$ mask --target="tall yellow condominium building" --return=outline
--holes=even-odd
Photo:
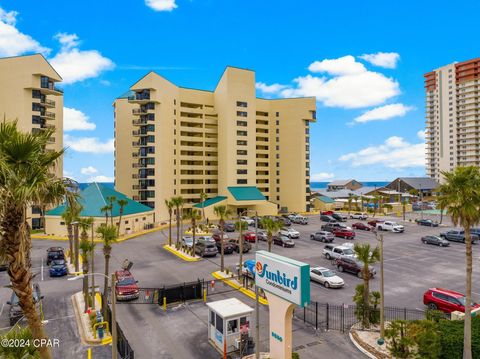
[[[214,91],[199,90],[177,86],[154,72],[149,73],[132,86],[127,94],[115,100],[115,185],[117,190],[155,209],[156,222],[169,218],[165,200],[180,195],[185,201],[185,209],[193,206],[204,210],[208,218],[214,218],[213,205],[225,204],[236,214],[249,210],[264,214],[276,214],[278,210],[289,211],[307,211],[310,204],[310,162],[309,139],[310,123],[316,120],[316,98],[266,99],[257,98],[255,92],[255,72],[227,66]],[[200,195],[203,191],[208,199],[201,204]]]
[[[35,133],[47,129],[54,129],[54,133],[51,137],[47,149],[59,150],[63,148],[63,93],[55,84],[63,80],[60,76],[43,56],[39,54],[34,55],[0,58],[0,112],[1,120],[5,119],[9,121],[17,120],[19,130]],[[41,221],[41,207],[33,207],[28,215],[32,217],[31,225],[35,230],[43,225]],[[63,176],[63,159],[60,159],[55,170],[55,176]]]
[[[440,182],[443,178],[440,172],[453,170],[456,166],[480,166],[480,128],[479,124],[480,116],[480,58],[447,65],[425,74],[426,106],[426,174]]]

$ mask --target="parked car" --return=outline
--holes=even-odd
[[[424,294],[423,298],[423,302],[429,309],[434,310],[439,310],[448,313],[455,311],[465,312],[465,295],[459,292],[454,291],[436,287],[438,288],[429,288]],[[480,308],[480,304],[476,303],[472,303],[472,309]]]
[[[265,231],[258,231],[258,240],[261,241],[267,241],[268,239],[267,232]]]
[[[382,223],[384,222],[383,220],[373,219],[369,221],[368,220],[367,224],[375,228],[376,228],[376,227],[378,223]]]
[[[293,228],[283,228],[280,230],[280,234],[289,238],[299,238],[300,234],[300,233]]]
[[[310,239],[313,240],[329,243],[330,243],[334,240],[334,236],[333,233],[326,231],[318,231],[316,232],[315,232],[310,235]]]
[[[378,223],[377,222],[376,228],[379,230],[390,231],[396,233],[403,233],[405,228],[404,227],[403,225],[400,225],[395,222],[391,221],[384,221],[386,222]]]
[[[348,239],[354,239],[355,237],[355,233],[354,231],[342,228],[337,228],[339,229],[334,229],[332,233],[334,234],[334,236],[343,238]]]
[[[357,229],[362,230],[369,231],[373,228],[361,222],[356,222],[358,223],[354,223],[352,226],[353,229]]]
[[[221,232],[217,232],[212,235],[213,240],[215,240],[215,242],[221,241],[219,240],[222,238],[221,236]],[[224,233],[223,236],[224,241],[225,240],[229,240],[230,239],[228,235]]]
[[[326,215],[330,216],[335,212],[331,211],[323,211],[319,214],[324,215]]]
[[[323,253],[327,259],[335,259],[340,257],[341,256],[354,257],[355,255],[354,251],[349,247],[345,246],[341,246],[330,244],[328,244],[324,246]]]
[[[196,254],[200,255],[202,257],[212,256],[216,256],[218,252],[216,244],[214,241],[198,241],[200,242],[196,243],[195,250]]]
[[[240,221],[246,222],[249,226],[254,225],[255,223],[254,219],[251,218],[247,216],[242,216],[240,219]]]
[[[27,320],[24,317],[23,312],[19,304],[19,299],[13,290],[10,299],[6,304],[10,306],[9,311],[9,320],[10,326],[13,326],[21,320],[23,319]],[[40,288],[38,283],[32,283],[32,290],[33,300],[38,310],[39,305],[40,301],[44,298],[41,294]]]
[[[186,246],[190,248],[191,247],[193,247],[193,237],[191,236],[183,236],[181,242],[181,244]],[[198,242],[198,240],[195,241]]]
[[[277,217],[277,221],[283,222],[283,225],[286,226],[291,226],[292,222],[286,217]]]
[[[256,239],[255,232],[247,231],[249,232],[245,232],[243,235],[244,240],[248,242],[252,242],[254,243]]]
[[[204,243],[208,242],[215,243],[215,240],[211,237],[213,236],[198,236],[200,237],[196,237],[196,243],[198,240],[199,244],[201,242],[206,242]]]
[[[240,251],[240,243],[238,239],[231,239],[230,241],[234,248],[234,249],[238,254]],[[248,241],[244,240],[243,241],[242,245],[243,247],[243,253],[247,253],[251,250],[252,246],[251,245]]]
[[[331,222],[336,222],[336,221],[332,216],[328,215],[320,215],[320,220],[328,223]]]
[[[330,216],[332,217],[336,220],[342,222],[346,222],[348,218],[347,215],[342,214],[338,213],[334,213]]]
[[[429,219],[417,219],[415,220],[417,224],[423,226],[438,227],[439,224],[438,223],[433,221]]]
[[[226,222],[224,225],[224,231],[227,232],[234,232],[236,230],[235,225],[234,223],[230,222]]]
[[[350,214],[350,218],[353,219],[366,220],[368,217],[366,213],[354,212],[356,213]]]
[[[441,247],[445,247],[450,245],[449,241],[445,239],[438,236],[429,235],[421,238],[422,243],[427,244],[432,244],[437,245]]]
[[[442,233],[441,232],[440,237],[444,238],[450,241],[460,242],[465,243],[465,232],[462,230],[450,230]],[[479,238],[477,234],[472,234],[471,237],[472,241],[472,245],[477,243]]]
[[[347,225],[348,224],[342,223],[338,223],[338,228],[343,229],[352,230],[352,228]]]
[[[341,228],[341,224],[336,222],[332,222],[334,223],[328,223],[324,225],[321,226],[321,230],[324,231],[333,232],[334,228],[335,229]]]
[[[231,254],[235,250],[235,246],[231,243],[231,240],[227,237],[228,238],[224,238],[223,242],[224,248],[224,254]],[[216,241],[217,252],[220,253],[221,253],[221,247],[222,241],[219,239],[220,240]]]
[[[308,223],[308,218],[304,216],[299,215],[295,215],[297,216],[293,217],[291,221],[294,223],[298,224],[307,225]]]
[[[291,221],[298,215],[297,213],[294,213],[287,215],[287,218]]]
[[[64,259],[65,259],[64,249],[61,247],[51,247],[47,249],[47,265],[51,265],[50,264],[53,260]]]
[[[273,242],[275,245],[279,245],[285,247],[294,247],[295,245],[294,240],[286,236],[282,235],[276,235],[274,236],[273,237]]]
[[[67,275],[68,270],[67,269],[67,265],[64,259],[58,259],[54,260],[50,263],[49,274],[50,277],[56,277],[63,276]]]
[[[118,301],[125,301],[137,299],[139,296],[139,289],[136,281],[130,271],[126,270],[116,270],[115,273],[115,288],[116,296]]]
[[[335,262],[337,267],[340,272],[348,272],[352,273],[356,275],[360,278],[363,278],[362,269],[363,271],[363,264],[357,258],[351,257],[342,256],[337,258]],[[374,278],[376,272],[373,267],[369,266],[370,278]]]
[[[322,267],[317,267],[313,268],[310,268],[310,280],[317,282],[325,286],[325,288],[340,288],[344,286],[344,281],[341,277],[337,276],[335,272],[326,268]]]

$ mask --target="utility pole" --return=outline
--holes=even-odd
[[[112,359],[117,359],[118,354],[117,341],[117,333],[116,312],[116,282],[115,274],[112,274],[111,279],[111,290],[112,312],[111,327],[112,339]]]
[[[258,251],[258,213],[256,210],[255,215],[255,251]]]
[[[260,354],[260,350],[259,346],[260,344],[259,321],[259,305],[258,288],[255,282],[255,359],[259,359]],[[255,251],[258,251],[258,213],[256,210],[255,215]],[[255,270],[254,275],[256,279],[256,267]]]
[[[379,240],[380,254],[380,337],[377,342],[380,346],[384,344],[385,329],[384,316],[384,260],[383,245],[384,241],[383,234],[379,234],[375,230],[375,235],[378,242]]]

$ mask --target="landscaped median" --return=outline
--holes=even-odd
[[[101,305],[98,292],[95,301],[95,308],[91,308],[89,313],[84,313],[84,307],[85,303],[84,301],[83,292],[77,292],[72,297],[72,301],[74,309],[75,317],[81,340],[84,344],[94,346],[110,344],[112,340],[110,332],[109,333],[110,327],[107,331],[108,324],[105,322],[101,322],[97,323],[95,313],[101,309]],[[104,331],[103,339],[99,337],[97,328],[101,326]]]
[[[193,256],[186,252],[181,249],[183,248],[178,249],[173,245],[169,245],[167,244],[163,246],[164,249],[172,253],[178,257],[185,261],[192,262],[198,261],[202,259],[201,258],[197,256]]]
[[[255,297],[255,292],[249,289],[244,288],[240,282],[231,276],[233,274],[219,271],[216,271],[212,273],[213,277],[221,280],[228,285],[238,290],[242,293],[255,300],[256,296]],[[259,297],[259,303],[263,304],[264,305],[268,305],[268,301],[264,298],[263,297]]]

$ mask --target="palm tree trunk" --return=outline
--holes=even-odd
[[[179,243],[180,231],[180,216],[179,207],[177,207],[176,217],[177,227],[177,232],[176,245],[178,248]]]
[[[120,236],[120,230],[123,213],[123,210],[120,210],[119,223],[118,222],[117,232],[117,236]]]
[[[465,306],[464,329],[464,338],[463,359],[471,359],[472,357],[471,325],[472,325],[471,313],[472,291],[472,270],[473,266],[472,259],[472,243],[470,229],[470,225],[468,222],[464,227],[465,233],[466,255],[466,294],[465,299],[466,301]]]
[[[365,328],[369,328],[370,310],[370,305],[369,284],[370,274],[368,269],[368,265],[363,267],[363,272],[364,288],[363,295],[364,309],[362,326]]]
[[[91,264],[91,273],[95,273],[94,270],[94,266],[95,248],[93,247],[94,243],[94,223],[92,223],[91,228],[91,241],[92,245]],[[92,275],[91,278],[92,288],[91,286],[92,298],[92,302],[95,303],[95,286],[94,275]],[[94,303],[93,306],[95,307]]]
[[[75,272],[79,272],[79,230],[78,223],[74,225],[74,238],[75,256]]]
[[[270,233],[267,235],[268,243],[268,252],[271,252],[272,242],[272,236]]]
[[[105,216],[105,225],[108,225],[108,214],[106,211]]]
[[[110,251],[108,250],[106,251],[105,252],[105,268],[104,275],[105,273],[104,283],[103,300],[102,298],[103,314],[104,320],[106,320],[107,316],[108,296],[108,285],[109,271],[109,267]]]
[[[195,256],[195,249],[196,231],[196,222],[194,218],[192,218],[192,242],[193,256]]]
[[[73,264],[74,260],[74,256],[73,241],[73,228],[72,224],[67,224],[67,230],[69,242],[69,250],[70,264]]]
[[[224,238],[223,240],[224,232],[224,222],[222,218],[221,221],[220,225],[221,229],[221,237],[220,241],[221,245],[221,272],[224,272]]]
[[[84,312],[87,312],[89,305],[88,296],[89,298],[88,287],[88,275],[87,277],[88,269],[88,261],[87,259],[88,253],[83,260],[83,274],[84,276],[83,281],[83,285],[84,303],[85,301],[84,308]]]
[[[30,254],[31,246],[31,240],[28,225],[24,220],[25,216],[22,210],[6,210],[1,226],[4,233],[4,245],[9,264],[8,275],[9,275],[13,290],[19,298],[19,304],[26,319],[34,339],[47,339],[42,325],[40,316],[37,312],[33,297],[31,281],[32,280]],[[38,348],[41,359],[50,359],[51,357],[49,350],[45,345]]]
[[[172,244],[171,238],[172,236],[172,214],[170,211],[169,216],[169,236],[168,241],[170,247]]]

